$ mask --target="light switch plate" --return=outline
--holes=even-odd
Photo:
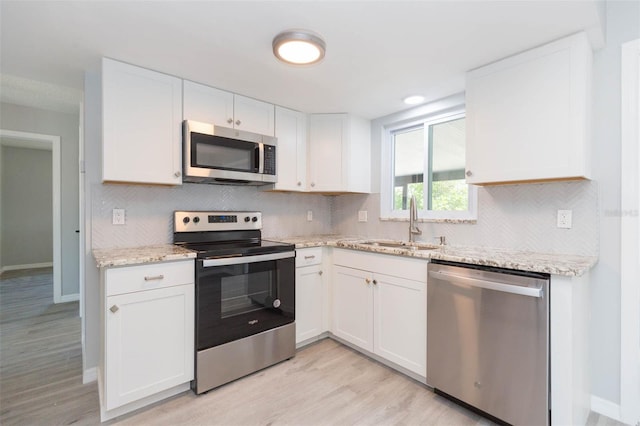
[[[567,229],[571,229],[572,225],[572,210],[558,210],[557,213],[557,227],[560,228]]]
[[[115,225],[124,225],[125,223],[125,209],[120,209],[114,208],[112,212],[112,224]]]
[[[361,222],[367,222],[368,218],[368,212],[366,211],[358,211],[358,221]]]

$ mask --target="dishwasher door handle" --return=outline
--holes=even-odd
[[[488,281],[464,276],[441,271],[430,271],[429,276],[435,279],[446,280],[449,284],[457,285],[456,281],[474,287],[503,292],[526,296],[539,298],[543,297],[543,288],[538,288],[526,287],[492,281]]]

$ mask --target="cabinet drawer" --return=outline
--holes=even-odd
[[[310,266],[320,264],[322,261],[322,247],[315,247],[313,248],[308,248],[304,249],[296,250],[296,267]]]
[[[129,293],[144,290],[153,289],[185,284],[189,284],[194,282],[194,260],[186,260],[188,261],[166,262],[133,266],[110,268],[106,269],[105,274],[105,292],[107,296]]]
[[[355,250],[343,249],[336,249],[333,253],[333,264],[358,269],[422,282],[426,282],[428,261],[425,259],[421,259],[384,254],[364,252]]]

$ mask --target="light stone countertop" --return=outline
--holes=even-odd
[[[98,268],[141,264],[166,261],[187,259],[196,257],[196,252],[171,244],[125,248],[102,249],[95,249],[92,251],[97,263]]]
[[[563,254],[541,253],[513,250],[501,248],[447,246],[439,246],[416,243],[416,246],[430,249],[412,250],[406,247],[388,247],[363,244],[368,241],[400,243],[400,241],[339,235],[314,235],[308,236],[265,238],[267,240],[277,241],[295,244],[297,249],[326,246],[425,259],[435,259],[503,268],[568,276],[581,276],[590,270],[597,262],[598,258],[594,256],[583,256]],[[195,258],[196,252],[175,245],[167,244],[163,245],[93,250],[93,254],[99,268]]]
[[[417,246],[430,248],[432,249],[412,250],[408,248],[388,247],[363,244],[368,241],[399,243],[401,241],[336,235],[319,235],[313,236],[269,238],[273,240],[295,244],[298,249],[311,247],[328,246],[425,259],[435,259],[518,270],[568,276],[582,276],[592,268],[597,262],[598,258],[594,256],[584,256],[564,254],[542,253],[515,250],[500,248],[449,246],[440,246],[416,243]]]

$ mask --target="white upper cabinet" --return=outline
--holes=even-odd
[[[182,105],[182,79],[104,58],[102,63],[103,129],[102,151],[103,155],[102,181],[178,185],[182,184],[182,155],[181,151]]]
[[[308,190],[314,192],[338,193],[342,192],[369,193],[371,189],[371,152],[370,121],[346,114],[311,114],[309,118],[308,169]]]
[[[580,33],[525,52],[468,72],[466,82],[466,183],[483,184],[590,178],[589,132],[590,120],[592,52],[585,33]]]
[[[270,189],[282,191],[303,191],[307,189],[306,176],[307,170],[306,166],[307,160],[306,154],[307,138],[307,122],[306,115],[303,113],[276,106],[275,111],[275,136],[277,137],[276,160],[276,170],[279,181]]]
[[[198,121],[231,128],[272,136],[275,132],[275,112],[274,105],[265,102],[242,96],[204,85],[184,80],[184,119]]]

